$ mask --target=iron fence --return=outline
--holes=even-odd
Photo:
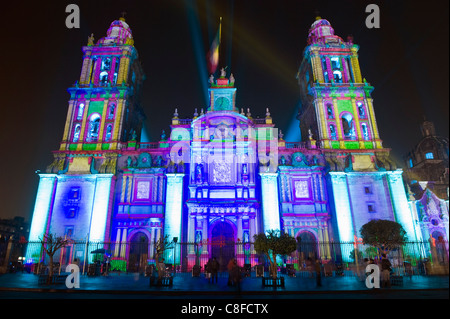
[[[56,252],[53,257],[54,272],[64,272],[67,265],[73,263],[79,264],[81,274],[96,275],[106,272],[130,272],[149,273],[155,263],[156,254],[154,243],[144,242],[96,242],[74,241]],[[359,276],[364,270],[367,263],[371,260],[377,264],[381,259],[381,252],[374,247],[356,242],[302,242],[297,244],[297,248],[290,256],[277,256],[277,264],[281,275],[292,275],[304,277],[313,276],[315,259],[320,259],[325,276]],[[268,272],[270,264],[264,255],[256,252],[252,243],[232,242],[205,242],[201,243],[177,243],[158,256],[163,259],[169,271],[179,276],[205,272],[205,266],[210,258],[215,257],[220,265],[220,273],[227,273],[227,264],[233,259],[250,274],[255,275],[257,267]],[[426,242],[408,242],[390,251],[387,256],[391,262],[393,271],[396,275],[415,275],[448,274],[448,242]],[[23,270],[38,273],[46,270],[49,263],[49,257],[46,253],[41,242],[5,242],[0,242],[0,266],[6,266],[11,271]]]

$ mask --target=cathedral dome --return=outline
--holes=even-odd
[[[329,42],[337,42],[335,41],[341,42],[339,37],[335,36],[334,31],[329,21],[320,17],[317,17],[315,22],[311,26],[309,30],[308,37],[308,44],[317,44],[321,43],[322,44],[328,42],[327,40],[330,39],[332,40]]]
[[[132,32],[128,24],[126,23],[124,18],[120,18],[120,19],[113,21],[107,31],[107,36],[99,40],[99,43],[104,45],[115,44],[125,44],[127,41],[127,39],[132,39]]]

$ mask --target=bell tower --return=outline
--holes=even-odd
[[[131,30],[123,17],[112,22],[106,36],[95,42],[93,34],[89,37],[87,45],[82,48],[83,54],[83,61],[79,80],[68,91],[70,95],[68,110],[63,137],[60,147],[60,151],[90,151],[117,150],[120,142],[127,141],[132,135],[139,138],[144,117],[139,100],[142,83],[145,77],[138,58],[138,54],[135,48]]]
[[[236,93],[236,89],[234,86],[235,80],[233,74],[230,74],[229,78],[226,77],[226,72],[224,68],[222,68],[218,79],[214,79],[212,74],[209,81],[211,87],[208,89],[209,97],[209,102],[208,111],[233,111],[238,112],[235,105]]]
[[[309,31],[307,45],[304,51],[302,63],[297,76],[303,105],[299,115],[302,136],[308,136],[311,132],[319,142],[322,149],[383,149],[380,138],[374,112],[371,94],[374,88],[362,78],[358,57],[359,46],[353,43],[353,39],[348,37],[347,42],[334,34],[334,30],[327,20],[317,17]]]
[[[53,233],[72,238],[86,238],[90,241],[104,241],[110,238],[110,225],[113,208],[114,190],[117,172],[116,167],[123,143],[130,140],[139,141],[144,116],[140,103],[140,94],[144,75],[133,40],[131,29],[123,17],[112,22],[105,37],[101,38],[95,43],[93,34],[89,37],[87,45],[82,48],[83,58],[80,77],[74,85],[68,88],[70,96],[63,136],[59,149],[53,152],[54,160],[46,169],[46,173],[39,173],[39,186],[35,204],[29,240],[36,241],[46,233]],[[27,249],[27,260],[35,259],[38,253],[31,248]],[[92,258],[88,251],[86,257]]]

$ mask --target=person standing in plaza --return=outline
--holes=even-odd
[[[214,256],[211,262],[210,267],[210,268],[212,280],[213,285],[214,284],[214,279],[217,284],[218,282],[218,271],[220,267],[220,266],[216,258]]]
[[[322,286],[321,279],[321,264],[319,260],[320,259],[316,259],[314,267],[315,267],[316,279],[316,283],[318,287]]]
[[[390,283],[390,278],[391,266],[392,266],[390,262],[387,258],[385,254],[382,254],[381,267],[381,287],[385,287],[390,288],[391,284]]]

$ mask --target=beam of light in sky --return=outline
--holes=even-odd
[[[301,106],[301,105],[300,101],[297,106],[293,111],[290,117],[292,119],[291,120],[287,129],[286,134],[284,138],[285,141],[290,142],[296,142],[301,141],[301,137],[300,124],[299,120],[296,117]]]
[[[220,18],[219,27],[215,37],[211,45],[210,49],[208,53],[208,74],[215,74],[216,71],[219,63],[219,56],[221,40],[221,32],[222,18]]]
[[[230,6],[230,12],[227,20],[228,27],[225,35],[226,35],[227,40],[226,45],[227,50],[226,59],[226,67],[227,65],[230,70],[232,66],[232,48],[233,38],[232,40],[233,31],[234,1],[231,1]]]
[[[283,51],[276,51],[276,46],[269,43],[267,37],[260,35],[253,29],[241,27],[238,23],[234,23],[234,43],[238,46],[240,51],[244,53],[264,70],[267,74],[267,76],[271,76],[283,83],[292,90],[298,91],[298,85],[295,76],[295,65],[290,65]]]
[[[205,55],[199,22],[198,11],[195,3],[188,0],[185,0],[185,6],[187,11],[187,15],[189,24],[189,28],[192,40],[192,45],[194,52],[198,70],[198,76],[200,77],[200,81],[202,89],[203,97],[203,101],[204,105],[208,105],[208,73],[206,63]]]

